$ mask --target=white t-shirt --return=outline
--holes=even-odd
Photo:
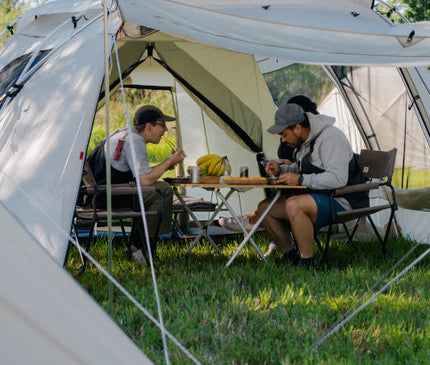
[[[136,168],[138,176],[150,173],[152,170],[149,164],[146,142],[137,132],[133,126],[133,133],[129,135],[126,128],[113,132],[110,136],[111,145],[110,158],[112,167],[119,171],[126,172],[131,170],[134,177],[136,178],[134,171],[131,151],[132,145],[132,139],[135,148],[137,164]],[[114,160],[114,155],[118,142],[120,138],[124,138],[124,143],[119,160]],[[106,144],[105,146],[105,156],[106,154]]]

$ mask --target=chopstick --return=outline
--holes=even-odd
[[[271,160],[263,159],[265,160],[260,161],[260,164],[264,166]],[[275,162],[279,164],[277,165],[284,165],[284,162],[276,159],[272,161],[274,161]]]
[[[170,141],[166,135],[163,135],[164,140],[170,147],[176,151],[177,150],[177,146]],[[187,156],[184,152],[184,157],[188,157]]]

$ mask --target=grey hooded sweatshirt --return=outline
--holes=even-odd
[[[300,147],[296,155],[297,162],[289,166],[281,165],[281,173],[291,172],[300,173],[300,165],[304,157],[310,150],[312,141],[315,141],[312,154],[311,152],[310,161],[314,166],[325,171],[321,173],[303,174],[303,184],[311,189],[322,190],[330,190],[346,186],[348,179],[348,172],[349,162],[353,156],[352,150],[348,140],[341,130],[333,126],[335,118],[324,115],[315,115],[311,113],[306,113],[309,119],[310,125],[310,134]],[[352,209],[347,200],[343,198],[335,198],[345,209]]]

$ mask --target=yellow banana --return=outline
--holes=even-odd
[[[199,158],[196,163],[200,166],[202,164],[207,161],[212,159],[213,158],[217,158],[221,157],[215,154],[208,154],[206,155],[205,155]]]
[[[216,157],[212,157],[209,159],[205,160],[205,161],[200,163],[198,166],[200,166],[202,168],[209,167],[212,163],[216,162],[218,158]]]
[[[223,160],[220,158],[215,159],[215,158],[211,160],[211,162],[208,167],[208,173],[210,176],[214,176],[213,173],[215,169],[219,163],[219,162]]]
[[[221,159],[219,160],[218,160],[216,164],[212,170],[211,173],[212,176],[219,176],[219,171],[222,166],[223,162],[223,160]]]
[[[200,170],[200,175],[203,176],[207,176],[208,174],[208,168],[206,167],[202,168]]]
[[[213,175],[216,176],[222,176],[222,174],[224,167],[224,158],[221,158],[219,162],[217,164],[213,171]]]
[[[219,163],[218,168],[216,172],[215,171],[216,175],[217,176],[222,176],[224,173],[225,161],[226,160],[222,159],[220,165]]]

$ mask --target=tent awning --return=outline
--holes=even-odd
[[[356,2],[343,0],[278,0],[270,2],[270,6],[265,8],[260,1],[252,0],[211,1],[193,0],[138,0],[132,1],[122,0],[119,4],[123,17],[127,21],[185,37],[191,38],[225,48],[251,54],[282,58],[304,63],[347,65],[424,65],[430,63],[430,24],[426,22],[403,24],[395,24],[385,21],[372,10]]]

